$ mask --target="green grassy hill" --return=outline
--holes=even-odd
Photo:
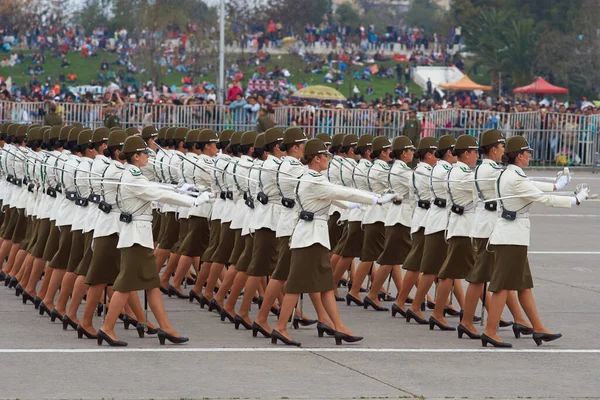
[[[117,55],[112,53],[100,51],[97,57],[82,58],[80,53],[70,53],[67,58],[71,65],[65,68],[60,68],[61,62],[60,58],[49,56],[43,65],[45,72],[37,78],[40,82],[45,81],[47,76],[57,79],[61,72],[67,73],[73,72],[78,76],[75,85],[88,85],[92,79],[97,79],[97,75],[100,71],[101,62],[104,58],[110,63],[116,61]],[[280,69],[287,68],[292,75],[290,79],[293,84],[322,85],[325,72],[319,74],[305,73],[303,69],[306,65],[299,56],[287,55],[277,56],[273,55],[269,61],[263,64],[271,72],[276,64]],[[393,95],[396,84],[396,78],[390,79],[385,78],[371,77],[371,82],[350,79],[346,76],[344,84],[340,86],[336,84],[324,84],[340,90],[347,97],[351,95],[353,86],[356,85],[367,100],[383,97],[387,92]],[[24,62],[13,67],[0,67],[0,76],[7,77],[11,76],[14,84],[21,85],[30,81],[30,76],[26,74],[27,69],[31,62],[31,58],[26,54]],[[173,71],[161,76],[161,81],[170,86],[174,84],[179,87],[186,74]],[[207,81],[216,84],[217,80],[216,71],[210,71],[206,77],[195,77],[195,82]],[[253,66],[243,69],[246,80],[251,77],[258,67]],[[228,54],[226,58],[226,67],[243,55]],[[410,90],[418,96],[422,95],[421,89],[411,81],[409,85]],[[132,77],[139,83],[147,81],[150,76],[143,74],[137,74]],[[380,66],[397,66],[397,61],[376,62]],[[374,93],[370,96],[366,95],[369,83],[373,86]],[[115,71],[121,66],[111,65],[111,70]],[[353,67],[358,70],[364,67]],[[3,59],[8,55],[0,55]]]

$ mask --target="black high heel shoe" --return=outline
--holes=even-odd
[[[15,288],[15,295],[16,297],[20,297],[23,294],[24,290],[22,286],[18,283]]]
[[[96,308],[96,314],[98,317],[102,316],[102,312],[104,311],[104,305],[102,303],[98,302],[98,304]]]
[[[125,347],[128,345],[127,342],[122,341],[118,340],[114,340],[111,338],[104,332],[100,329],[97,334],[97,342],[99,346],[101,346],[103,341],[105,341],[112,347]]]
[[[434,310],[435,308],[435,303],[431,301],[427,300],[426,303],[427,308],[431,310]]]
[[[461,339],[462,339],[464,333],[465,334],[471,339],[481,339],[481,337],[479,334],[475,334],[471,332],[467,329],[461,324],[459,324],[457,328],[458,334],[458,338]]]
[[[317,326],[318,337],[322,338],[326,333],[329,336],[334,336],[336,331],[332,328],[323,323],[319,322],[318,321]]]
[[[540,345],[544,342],[548,342],[556,340],[562,337],[561,333],[552,334],[544,333],[533,332],[533,339],[537,346],[542,346]]]
[[[391,310],[392,317],[395,317],[398,312],[404,319],[407,316],[406,311],[402,310],[400,307],[395,304],[393,304]]]
[[[177,337],[174,336],[169,334],[162,330],[159,330],[158,335],[159,342],[161,345],[165,345],[165,341],[167,340],[174,344],[181,344],[189,341],[189,338],[181,336]]]
[[[12,277],[10,281],[9,280],[8,288],[11,289],[16,287],[19,282],[18,281],[16,278],[17,277]]]
[[[233,316],[223,308],[222,307],[220,314],[220,318],[222,322],[225,322],[225,318],[229,320],[229,322],[234,323],[234,319],[235,320]]]
[[[481,334],[482,347],[487,347],[487,344],[490,344],[495,347],[500,348],[513,348],[512,344],[504,342],[499,342],[489,337],[485,334]]]
[[[407,297],[405,301],[405,304],[412,304],[413,302],[413,298]]]
[[[335,331],[334,333],[336,344],[336,345],[340,345],[343,343],[341,342],[353,343],[361,341],[364,337],[357,336],[353,336],[339,332],[340,331]]]
[[[168,297],[175,296],[180,299],[189,299],[190,296],[183,293],[176,289],[171,285],[169,285],[168,292]]]
[[[134,327],[135,328],[137,328],[138,324],[138,321],[131,317],[127,315],[124,315],[123,319],[124,327],[125,330],[129,330],[129,327],[130,325]]]
[[[136,327],[135,327],[138,334],[139,338],[144,338],[146,329],[148,327],[144,324],[138,323]]]
[[[76,329],[79,340],[83,338],[84,335],[87,339],[97,339],[97,335],[91,334],[80,325],[77,325]]]
[[[34,307],[37,310],[39,310],[40,305],[42,301],[42,299],[40,297],[36,296],[33,301]]]
[[[27,301],[31,301],[34,305],[35,304],[35,300],[33,296],[32,296],[28,293],[25,290],[22,295],[22,300],[23,304],[27,304]]]
[[[41,315],[43,316],[45,312],[48,316],[51,316],[50,309],[45,305],[43,301],[41,303],[40,301],[39,311],[39,315]]]
[[[299,325],[304,327],[312,325],[318,323],[318,320],[308,319],[301,317],[295,316],[293,321],[293,325],[294,329],[299,329]]]
[[[0,269],[0,281],[5,281],[6,277],[6,274],[2,271]]]
[[[455,331],[456,329],[457,328],[447,325],[445,325],[440,322],[432,316],[431,316],[429,320],[429,322],[430,330],[434,330],[434,326],[437,326],[440,330],[445,331]]]
[[[53,308],[50,313],[51,322],[55,322],[56,318],[57,319],[62,322],[63,316],[55,309],[57,308]]]
[[[271,343],[276,345],[278,340],[282,342],[282,343],[286,345],[300,347],[302,343],[287,338],[277,331],[274,328],[271,334]]]
[[[414,312],[409,308],[406,312],[406,322],[409,323],[411,319],[412,319],[416,320],[414,321],[421,325],[426,325],[430,323],[426,320],[420,317]]]
[[[4,283],[5,287],[9,286],[11,279],[12,279],[10,275],[6,274],[5,277]]]
[[[443,312],[444,318],[446,315],[447,314],[451,316],[457,316],[461,313],[453,309],[448,306],[445,306]]]
[[[257,337],[257,334],[260,333],[266,338],[271,338],[271,333],[270,333],[267,331],[261,326],[255,322],[253,322],[252,327],[252,331],[253,337]]]
[[[512,326],[513,332],[516,339],[519,339],[521,335],[531,335],[534,333],[532,328],[530,328],[524,325],[518,323],[514,323]]]
[[[64,330],[66,331],[68,327],[69,326],[70,326],[75,330],[77,330],[78,324],[75,323],[69,316],[65,314],[62,319],[63,329]]]
[[[375,311],[385,311],[385,312],[389,311],[389,308],[376,305],[368,296],[365,296],[364,300],[363,301],[363,306],[366,311],[370,305]]]
[[[159,286],[159,288],[162,294],[169,295],[169,291],[166,289],[165,289],[161,286]]]
[[[335,296],[336,302],[343,302],[345,301],[344,297],[340,296]]]
[[[188,298],[190,303],[193,303],[194,299],[195,300],[199,303],[201,303],[201,298],[203,298],[199,295],[192,289],[189,292]]]
[[[354,297],[348,293],[347,295],[346,293],[346,300],[347,306],[350,306],[352,302],[358,306],[364,306],[364,302]]]
[[[220,314],[222,307],[218,304],[217,300],[213,298],[213,299],[210,300],[208,304],[208,311],[211,312],[214,310],[215,310]]]
[[[462,310],[460,310],[459,315],[459,320],[462,321],[464,313],[464,311]],[[479,322],[481,321],[481,317],[475,316],[473,318],[473,322]]]
[[[512,321],[504,321],[500,320],[499,323],[499,327],[503,328],[504,327],[508,327],[513,325],[515,323]]]
[[[240,325],[241,325],[247,330],[252,330],[253,326],[254,325],[249,324],[242,318],[238,315],[236,314],[234,318],[234,326],[236,330],[238,330]]]
[[[347,286],[348,282],[346,279],[342,278],[341,277],[338,281],[338,289],[341,286]]]

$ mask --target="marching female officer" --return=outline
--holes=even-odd
[[[533,339],[539,347],[543,342],[555,340],[561,337],[560,333],[554,334],[545,327],[540,320],[532,293],[533,281],[529,266],[527,254],[530,238],[530,230],[529,211],[532,205],[537,202],[549,207],[568,208],[577,205],[588,198],[588,190],[586,186],[582,187],[574,197],[563,197],[543,193],[552,191],[564,185],[559,179],[556,184],[533,182],[528,179],[522,168],[528,166],[532,150],[523,136],[513,136],[507,140],[504,160],[509,166],[499,175],[496,185],[496,190],[500,207],[500,212],[489,241],[494,253],[494,267],[489,289],[493,293],[490,299],[489,315],[485,330],[481,337],[482,345],[491,344],[495,347],[512,347],[511,344],[503,342],[497,335],[496,331],[509,291],[514,290],[518,291],[519,301],[533,327]],[[520,196],[502,199],[503,196]]]
[[[109,312],[97,336],[99,346],[105,341],[112,346],[127,346],[126,342],[119,341],[114,332],[114,327],[117,319],[132,292],[139,290],[146,290],[150,307],[160,325],[159,340],[162,345],[168,340],[174,343],[183,343],[190,340],[178,334],[168,320],[159,288],[159,277],[153,253],[152,220],[152,202],[157,201],[176,206],[189,207],[208,200],[208,193],[194,200],[186,196],[164,190],[152,184],[142,174],[139,167],[146,165],[148,157],[146,144],[140,136],[131,136],[125,140],[120,158],[128,161],[121,180],[122,185],[118,187],[116,199],[120,212],[121,230],[117,246],[121,253],[121,262],[120,271],[113,285],[114,292]]]

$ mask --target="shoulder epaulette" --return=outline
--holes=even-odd
[[[107,165],[110,165],[110,161],[103,159],[102,158],[102,162]]]
[[[273,159],[273,161],[276,165],[280,165],[282,162],[282,161],[275,159]]]
[[[492,168],[497,169],[502,169],[502,167],[496,163],[494,162],[490,162],[489,164]]]
[[[299,165],[303,164],[299,161],[295,159],[291,159],[290,161],[289,159],[289,163],[292,165]]]
[[[142,173],[140,169],[138,168],[131,168],[130,171],[133,176],[138,176],[142,175]]]
[[[309,172],[309,176],[310,175],[314,177],[323,177],[323,175],[317,172]]]
[[[117,169],[125,170],[124,169],[126,168],[121,164],[114,164]]]
[[[472,173],[472,170],[468,167],[460,166],[462,167],[460,167],[463,172],[468,173]]]
[[[429,171],[432,171],[432,167],[428,165],[425,165],[424,168]]]
[[[451,166],[446,164],[442,164],[443,168],[447,170],[447,171],[451,170]]]
[[[517,174],[518,175],[524,178],[528,178],[527,177],[524,173],[522,173],[519,171],[515,170],[515,171]]]
[[[373,163],[369,162],[371,161],[365,160],[365,162],[364,162],[367,167],[372,167],[373,165]]]

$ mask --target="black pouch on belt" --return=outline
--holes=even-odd
[[[486,202],[484,206],[484,207],[486,210],[494,212],[497,211],[497,202],[493,201],[495,202]]]
[[[95,204],[99,204],[101,199],[101,196],[98,194],[91,194],[88,198],[90,202],[94,203]]]
[[[283,197],[281,201],[283,206],[287,208],[294,208],[295,204],[295,200],[288,198]]]
[[[29,184],[27,189],[28,189],[29,192],[33,193],[35,188],[35,184],[31,183],[32,184]]]
[[[233,200],[233,192],[228,190],[226,193],[226,198],[230,200]]]
[[[505,210],[505,208],[502,212],[501,217],[509,221],[515,221],[517,217],[517,212]]]
[[[98,208],[103,212],[107,214],[109,214],[112,210],[112,205],[104,201],[100,201],[98,204]]]
[[[265,205],[268,203],[269,197],[263,192],[259,192],[257,196],[258,201]]]
[[[426,210],[429,209],[431,204],[430,201],[424,200],[419,200],[417,205],[418,205],[419,208],[426,209]]]
[[[456,214],[459,215],[463,215],[465,210],[465,208],[461,206],[454,204],[453,204],[451,208],[451,211]]]
[[[225,191],[221,191],[220,194],[220,198],[223,200],[225,200],[227,195]]]
[[[249,196],[245,196],[245,203],[250,209],[254,209],[254,203],[253,199]]]
[[[314,213],[306,211],[301,211],[299,217],[301,220],[305,221],[310,222],[314,220]]]
[[[435,198],[434,202],[434,206],[435,205],[441,208],[445,208],[447,203],[445,199]]]
[[[133,215],[129,213],[121,213],[120,216],[119,220],[122,222],[127,223],[131,223],[133,219]]]
[[[56,198],[57,196],[56,190],[53,188],[50,187],[46,189],[46,194],[50,196],[51,197]]]
[[[76,206],[87,207],[89,203],[89,201],[87,198],[81,197],[77,197],[75,201]]]
[[[71,201],[75,201],[77,197],[77,196],[76,192],[71,192],[67,191],[66,194],[66,198]]]
[[[402,204],[402,200],[394,200],[392,203],[395,205],[400,205]]]

